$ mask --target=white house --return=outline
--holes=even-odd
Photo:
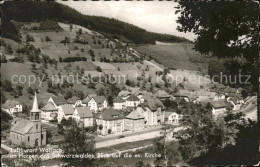
[[[72,97],[68,99],[67,100],[67,104],[70,104],[74,106],[75,107],[83,105],[82,104],[82,102],[80,98],[75,96]]]
[[[14,113],[22,112],[22,105],[18,102],[15,100],[7,100],[1,107],[3,111],[5,111],[11,115],[12,117]]]
[[[72,105],[66,104],[64,105],[60,105],[58,108],[58,115],[57,120],[58,118],[58,122],[59,124],[62,120],[63,119],[68,119],[73,116],[74,111],[74,107]]]
[[[233,110],[240,110],[241,106],[240,100],[236,97],[228,97],[227,100],[229,102],[233,105]]]
[[[212,114],[215,116],[217,116],[225,114],[228,110],[228,109],[232,110],[233,105],[231,105],[233,104],[225,100],[220,100],[218,101],[213,101],[211,102],[212,110]]]
[[[88,102],[90,101],[92,97],[96,97],[98,95],[94,94],[88,94],[82,101],[82,105],[84,106],[88,106]]]
[[[178,114],[175,112],[165,112],[164,118],[164,122],[167,124],[179,125],[177,124],[179,124],[181,119],[182,119],[182,115]]]
[[[225,95],[223,94],[217,93],[213,99],[211,100],[213,101],[224,100],[225,99]]]
[[[141,103],[140,99],[136,96],[134,95],[132,95],[128,97],[125,102],[125,106],[128,107],[136,107]]]
[[[125,117],[122,111],[116,110],[112,108],[106,108],[102,113],[98,114],[97,118],[96,116],[97,127],[97,131],[103,135],[106,135],[112,133],[119,133],[124,131],[124,119]]]
[[[146,100],[138,106],[136,110],[141,113],[142,113],[145,118],[145,125],[157,125],[161,124],[164,120],[164,106],[160,100],[156,98],[151,98]]]
[[[85,106],[83,107],[76,107],[72,117],[83,126],[86,127],[90,127],[94,125],[94,121],[92,112],[89,107]]]
[[[92,97],[90,101],[88,103],[88,107],[90,107],[90,109],[95,111],[95,112],[99,110],[101,110],[105,108],[107,108],[108,104],[108,103],[107,99],[103,96],[95,96],[97,97]]]
[[[119,98],[116,98],[113,102],[113,108],[118,110],[125,109],[126,105],[125,107],[125,100],[122,99],[118,97]]]
[[[52,121],[57,120],[58,114],[58,109],[54,103],[50,101],[48,102],[47,103],[43,108],[41,108],[42,113],[41,111],[41,119],[47,121]]]

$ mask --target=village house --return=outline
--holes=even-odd
[[[140,104],[140,100],[137,96],[133,95],[131,95],[126,99],[125,104],[125,106],[128,107],[136,107]]]
[[[241,106],[241,104],[238,98],[236,97],[231,97],[227,98],[227,101],[231,103],[233,106],[233,110],[236,110],[234,111],[239,110],[240,110]]]
[[[178,125],[179,124],[181,119],[182,119],[182,115],[178,114],[175,112],[165,112],[164,118],[164,122],[167,124]]]
[[[181,90],[183,89],[179,90],[174,94],[174,96],[175,98],[180,97],[184,98],[186,102],[188,102],[192,101],[191,96],[193,96],[193,94],[190,94],[192,93],[187,90],[183,90],[185,89]]]
[[[125,100],[132,94],[130,92],[126,90],[123,90],[118,93],[118,97],[122,98],[121,99]]]
[[[94,94],[88,94],[82,101],[82,105],[84,106],[88,106],[88,102],[90,101],[92,97],[96,97],[98,95]]]
[[[2,110],[7,112],[8,113],[9,113],[12,117],[14,113],[17,113],[22,112],[22,106],[18,101],[14,100],[6,100],[6,102],[1,106]]]
[[[57,120],[58,113],[58,109],[54,103],[50,101],[48,102],[47,103],[43,108],[41,108],[42,113],[41,111],[41,119],[47,121],[53,121]]]
[[[106,108],[103,112],[98,114],[96,118],[97,127],[97,131],[103,135],[105,135],[113,133],[119,133],[124,131],[124,119],[125,117],[122,111],[116,110],[112,108]]]
[[[115,100],[114,98],[113,104],[113,108],[119,110],[125,109],[126,108],[125,104],[125,100],[124,100],[119,97],[118,96]]]
[[[83,107],[76,107],[72,117],[78,122],[82,125],[80,126],[89,127],[93,126],[94,123],[93,116],[92,112],[89,107],[85,106]]]
[[[88,107],[90,107],[90,109],[95,111],[96,112],[99,110],[104,110],[102,109],[107,108],[108,104],[108,103],[107,99],[103,96],[95,96],[97,97],[92,97],[90,101],[88,103]]]
[[[186,98],[185,100],[185,97],[178,97],[173,101],[177,103],[177,106],[181,108],[182,107],[184,107],[187,102],[188,102]]]
[[[233,106],[231,103],[226,100],[220,100],[218,101],[213,101],[210,103],[212,107],[212,114],[215,116],[217,116],[225,114],[228,110],[232,110]]]
[[[132,112],[125,117],[125,125],[124,123],[125,128],[123,129],[128,130],[135,131],[144,129],[144,124],[145,126],[144,120],[145,118],[143,114],[136,110],[133,110]]]
[[[63,120],[61,119],[66,119],[66,120],[73,116],[74,111],[74,107],[72,105],[68,104],[63,104],[65,105],[60,105],[58,108],[58,115],[57,120],[58,118],[58,123],[59,123]]]
[[[157,125],[161,124],[164,120],[164,106],[160,100],[156,98],[145,99],[144,103],[142,103],[138,106],[136,110],[143,114],[145,118],[145,125],[149,125],[154,126],[152,125]]]
[[[37,97],[36,96],[36,92],[35,94],[32,108],[30,112],[30,120],[18,118],[16,118],[13,120],[10,132],[10,137],[11,143],[21,147],[33,147],[42,146],[46,145],[46,129],[42,128],[41,124],[41,120],[40,116],[41,116],[40,112],[41,112],[38,107]]]
[[[56,107],[60,105],[66,104],[66,101],[64,97],[62,96],[54,96],[49,98],[48,102],[52,102],[55,106]]]
[[[166,100],[166,99],[170,100],[174,100],[174,97],[166,92],[167,91],[161,90],[160,89],[158,90],[154,93],[156,97],[157,98],[161,100]]]
[[[70,104],[74,106],[75,107],[83,105],[82,104],[82,102],[80,98],[76,96],[74,96],[68,99],[67,100],[67,104]]]
[[[226,96],[225,95],[220,93],[216,93],[215,97],[211,100],[214,101],[222,100],[226,99]]]

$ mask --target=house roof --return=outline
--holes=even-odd
[[[11,108],[15,107],[15,106],[20,104],[18,101],[14,100],[7,100],[1,107],[5,109]]]
[[[42,108],[41,109],[41,110],[48,111],[54,111],[59,109],[57,108],[56,108],[54,104],[51,102],[47,102],[47,104]]]
[[[126,90],[123,90],[119,92],[118,94],[119,98],[121,96],[127,96],[131,94],[130,92]]]
[[[72,97],[68,99],[67,98],[67,103],[71,104],[75,104],[77,100],[80,100],[80,98],[76,96],[74,96]]]
[[[212,107],[216,109],[221,108],[231,107],[233,105],[231,103],[226,101],[227,100],[219,100],[217,101],[212,101],[211,103]]]
[[[165,118],[167,118],[171,115],[174,114],[178,114],[174,112],[165,112]]]
[[[229,99],[231,101],[235,104],[239,104],[238,98],[237,97],[233,97]]]
[[[126,101],[122,99],[123,98],[118,97],[116,98],[115,98],[113,102],[116,103],[122,103]]]
[[[125,100],[130,101],[139,101],[140,100],[137,96],[133,95],[131,95]]]
[[[155,92],[155,96],[160,97],[169,97],[170,95],[164,90],[158,90]]]
[[[74,107],[71,105],[65,104],[67,105],[62,105],[60,106],[62,109],[65,115],[73,115],[74,111]]]
[[[153,110],[153,111],[158,109],[159,107],[164,108],[164,106],[160,100],[156,98],[148,98],[150,99],[146,99],[143,104],[142,102],[139,106],[142,107],[147,107],[151,109],[149,110]]]
[[[184,100],[185,101],[184,97],[177,97],[174,101],[178,104]]]
[[[105,96],[94,96],[96,97],[92,97],[95,101],[96,103],[100,104],[104,102],[104,101],[108,101],[107,100]]]
[[[179,90],[173,95],[178,97],[179,96],[184,97],[188,97],[190,94],[191,93],[187,90],[181,89],[183,90]]]
[[[58,105],[66,104],[66,101],[64,97],[62,96],[53,96],[52,98],[55,104]]]
[[[144,119],[145,117],[144,118],[143,114],[136,110],[133,110],[131,113],[126,116],[126,118],[131,119]]]
[[[105,120],[113,120],[124,119],[124,113],[120,111],[116,110],[112,108],[106,108],[103,112],[98,115],[98,118]]]
[[[81,119],[85,118],[89,118],[93,117],[92,111],[91,111],[89,107],[85,106],[83,107],[77,107],[76,110],[77,110],[79,115]]]
[[[13,120],[16,121],[16,122],[11,129],[11,131],[21,134],[25,134],[29,132],[32,128],[33,127],[33,123],[29,120],[23,119],[19,119],[21,120]]]

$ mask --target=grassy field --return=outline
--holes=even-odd
[[[179,69],[194,70],[207,69],[207,64],[208,64],[205,58],[206,57],[200,54],[200,53],[193,50],[193,46],[192,44],[182,43],[175,43],[171,45],[146,45],[135,47],[133,48],[140,52],[149,56],[150,55],[156,61],[171,69]]]

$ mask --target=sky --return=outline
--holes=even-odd
[[[67,5],[75,9],[81,13],[87,15],[103,16],[117,19],[126,22],[133,24],[137,26],[145,29],[152,32],[163,33],[174,35],[187,38],[188,39],[193,40],[197,37],[192,33],[184,33],[176,31],[177,25],[176,21],[178,17],[175,13],[175,6],[177,6],[177,2],[167,1],[107,1],[79,1],[75,2],[71,1],[61,1],[60,3]]]

